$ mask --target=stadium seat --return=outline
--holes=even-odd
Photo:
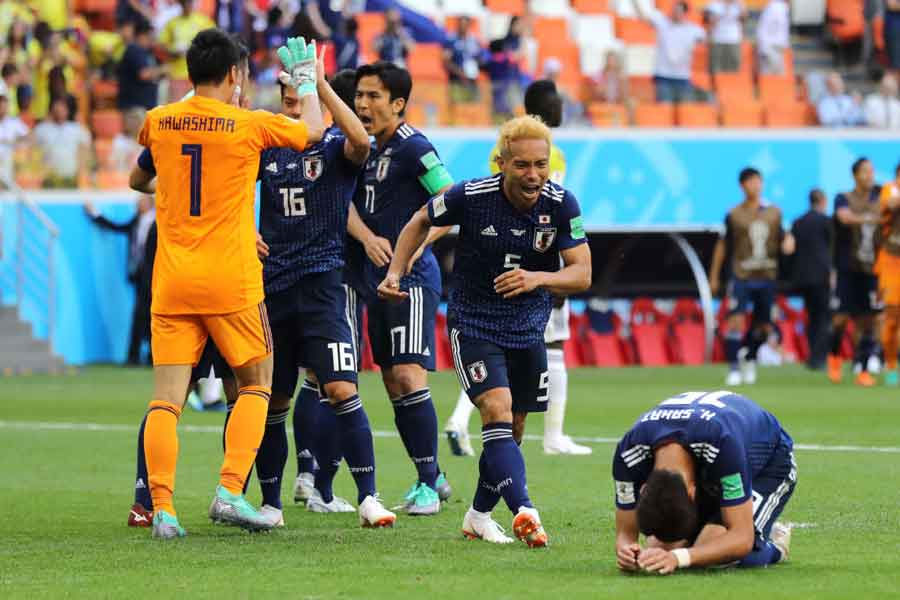
[[[416,45],[414,51],[411,52],[407,60],[407,66],[411,76],[414,81],[435,81],[446,81],[448,76],[443,61],[443,49],[441,45],[436,43],[422,43]]]
[[[672,364],[667,349],[667,339],[668,324],[667,317],[656,308],[651,298],[636,298],[632,303],[631,309],[630,326],[631,334],[637,357],[638,363],[644,366],[663,366]]]
[[[577,368],[587,365],[584,358],[581,346],[575,337],[571,337],[563,342],[564,357],[565,363],[567,368]]]
[[[435,356],[436,368],[439,370],[446,370],[454,368],[450,342],[448,337],[446,315],[439,311],[436,313],[435,328]]]
[[[623,53],[624,65],[627,75],[631,77],[633,76],[652,77],[656,59],[656,50],[655,46],[647,44],[629,44],[624,46]]]
[[[609,0],[572,0],[572,8],[579,13],[583,15],[592,14],[606,14],[610,13]]]
[[[97,139],[94,143],[94,148],[99,168],[102,169],[109,167],[109,159],[112,148],[112,140],[108,139]]]
[[[796,87],[793,79],[784,75],[774,75],[760,74],[758,82],[759,92],[759,99],[766,104],[788,101],[787,100],[796,100]]]
[[[747,100],[755,97],[752,77],[748,74],[739,72],[735,73],[717,73],[712,76],[717,98],[723,103],[733,100]]]
[[[558,60],[562,68],[557,81],[558,85],[571,95],[576,97],[579,93],[582,80],[582,75],[580,67],[580,48],[575,44],[567,39],[562,42],[558,42],[551,45],[543,44],[539,46],[538,57],[539,71],[542,70],[544,62],[548,59],[553,58]]]
[[[669,103],[647,103],[636,106],[634,110],[634,124],[639,127],[647,127],[666,128],[673,127],[675,123],[675,113],[674,106]]]
[[[96,184],[98,188],[106,190],[120,190],[129,189],[129,173],[111,170],[99,170],[96,175]]]
[[[525,0],[485,0],[485,6],[489,11],[519,16],[523,15],[525,11]]]
[[[534,17],[533,28],[533,33],[539,44],[543,44],[546,41],[551,43],[561,41],[568,40],[569,36],[568,21],[564,18],[560,17],[542,16]]]
[[[581,16],[573,22],[574,26],[573,36],[575,41],[581,46],[589,45],[603,47],[615,44],[615,23],[613,17],[607,14]]]
[[[705,357],[705,330],[703,322],[703,314],[701,308],[696,300],[692,298],[680,298],[675,303],[672,314],[672,346],[674,358],[681,364],[694,365],[703,364]]]
[[[759,127],[763,125],[763,108],[760,102],[753,100],[744,100],[742,101],[733,101],[724,103],[722,107],[722,124],[726,127]]]
[[[486,127],[490,126],[492,122],[490,109],[485,105],[481,103],[458,103],[451,106],[451,120],[453,125],[472,127]]]
[[[111,139],[123,130],[123,120],[122,113],[116,110],[103,110],[93,112],[91,116],[91,128],[96,138],[103,139]]]
[[[108,108],[113,107],[118,95],[118,83],[114,81],[99,79],[94,81],[91,86],[91,95],[94,108]]]
[[[626,365],[625,355],[623,351],[621,339],[616,333],[610,333],[602,334],[589,330],[586,334],[586,347],[588,356],[585,357],[587,364],[600,367],[621,367]]]
[[[846,44],[861,39],[864,31],[863,6],[863,0],[829,0],[827,7],[827,18],[832,35],[839,44]]]
[[[884,16],[878,16],[873,19],[873,26],[874,46],[879,51],[885,51],[884,23]]]
[[[89,13],[94,12],[100,13],[113,12],[116,10],[117,0],[79,0],[76,4],[76,10]]]
[[[616,37],[621,40],[627,45],[639,44],[650,45],[655,45],[656,41],[656,35],[655,30],[652,25],[640,19],[632,18],[617,18],[615,26]]]
[[[621,104],[595,103],[588,104],[587,111],[591,122],[594,126],[601,127],[626,127],[629,123],[627,110],[625,106]]]
[[[628,78],[629,84],[629,94],[634,100],[640,103],[651,103],[655,101],[655,86],[652,77],[642,76],[631,76]]]
[[[803,102],[787,100],[789,101],[779,101],[765,104],[765,123],[767,127],[798,128],[805,127],[810,125],[810,108],[808,104]]]
[[[681,127],[718,127],[718,117],[716,109],[713,105],[706,103],[679,103],[675,108],[676,124]]]
[[[359,41],[361,52],[365,55],[371,55],[373,51],[374,41],[377,36],[384,31],[385,21],[384,13],[378,12],[363,12],[357,13],[354,17],[358,26],[357,37]]]

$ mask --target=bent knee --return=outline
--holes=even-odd
[[[427,371],[419,365],[409,364],[404,365],[398,365],[391,368],[389,373],[385,372],[383,379],[390,395],[394,398],[414,392],[427,387]]]
[[[357,386],[350,382],[339,381],[337,382],[332,382],[324,385],[324,392],[328,399],[329,403],[334,404],[342,402],[357,394]]]
[[[291,397],[285,394],[274,392],[271,396],[269,403],[269,411],[274,411],[290,409]]]

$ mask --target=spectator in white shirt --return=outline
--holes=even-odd
[[[858,93],[851,97],[845,91],[844,81],[838,72],[833,72],[828,75],[826,82],[827,94],[820,99],[817,109],[819,121],[822,126],[838,128],[839,127],[850,127],[863,125],[865,122],[860,99]]]
[[[35,127],[34,134],[37,146],[41,153],[41,160],[46,170],[43,184],[43,188],[77,188],[79,173],[86,172],[91,150],[91,135],[84,126],[74,120],[76,105],[74,97],[55,97],[51,103],[48,118]]]
[[[7,182],[11,183],[14,179],[13,163],[16,145],[28,135],[29,131],[27,126],[18,118],[9,114],[10,102],[10,91],[4,81],[0,80],[0,189],[7,188]]]
[[[757,53],[760,72],[764,74],[781,74],[785,73],[784,53],[790,46],[790,19],[788,3],[784,0],[771,0],[760,15],[757,25]]]
[[[898,99],[898,83],[896,77],[891,74],[886,74],[882,79],[878,93],[873,93],[866,97],[863,108],[866,124],[871,127],[882,129],[900,129],[900,99]]]
[[[745,16],[745,10],[740,0],[718,0],[708,4],[705,10],[706,17],[710,25],[710,68],[713,73],[722,72],[735,72],[740,70],[741,50],[741,44],[743,36],[742,21]]]
[[[705,33],[702,28],[685,18],[688,8],[688,3],[680,0],[673,5],[671,17],[667,17],[654,8],[647,9],[640,0],[633,0],[638,13],[655,27],[657,35],[656,62],[654,70],[655,93],[657,102],[689,102],[694,100],[695,94],[690,80],[694,46],[705,39]]]
[[[108,162],[108,167],[115,171],[124,173],[129,172],[144,148],[136,140],[145,119],[146,113],[143,109],[137,108],[125,112],[123,116],[123,132],[118,133],[113,139]]]

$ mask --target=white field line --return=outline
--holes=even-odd
[[[0,429],[31,431],[74,431],[97,432],[129,432],[136,433],[137,429],[134,425],[94,423],[63,422],[19,421],[10,421],[0,420]],[[849,445],[839,445],[805,444],[795,443],[794,449],[804,451],[830,452],[867,453],[879,453],[900,454],[900,447],[884,447]],[[222,433],[222,426],[216,426],[183,424],[179,426],[179,431],[189,433]],[[585,437],[573,436],[573,440],[581,443],[596,444],[617,444],[620,439],[605,437]],[[373,437],[392,438],[400,437],[396,431],[373,430]],[[541,441],[543,436],[531,435],[526,435],[525,439],[529,441]]]

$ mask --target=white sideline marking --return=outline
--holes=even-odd
[[[136,427],[132,425],[118,424],[63,422],[17,421],[8,421],[0,420],[0,429],[9,429],[31,431],[79,431],[102,432],[136,432]],[[900,454],[900,447],[882,447],[847,445],[795,444],[793,449],[805,451],[862,453],[879,453]],[[222,433],[222,426],[213,426],[184,424],[179,426],[179,431],[191,433]],[[573,440],[581,443],[602,444],[615,444],[619,442],[618,438],[598,437],[585,437],[573,436]],[[398,432],[392,431],[372,430],[373,437],[390,438],[399,437]],[[533,435],[525,435],[525,439],[531,441],[541,441],[543,436]],[[288,426],[287,431],[293,430]]]

